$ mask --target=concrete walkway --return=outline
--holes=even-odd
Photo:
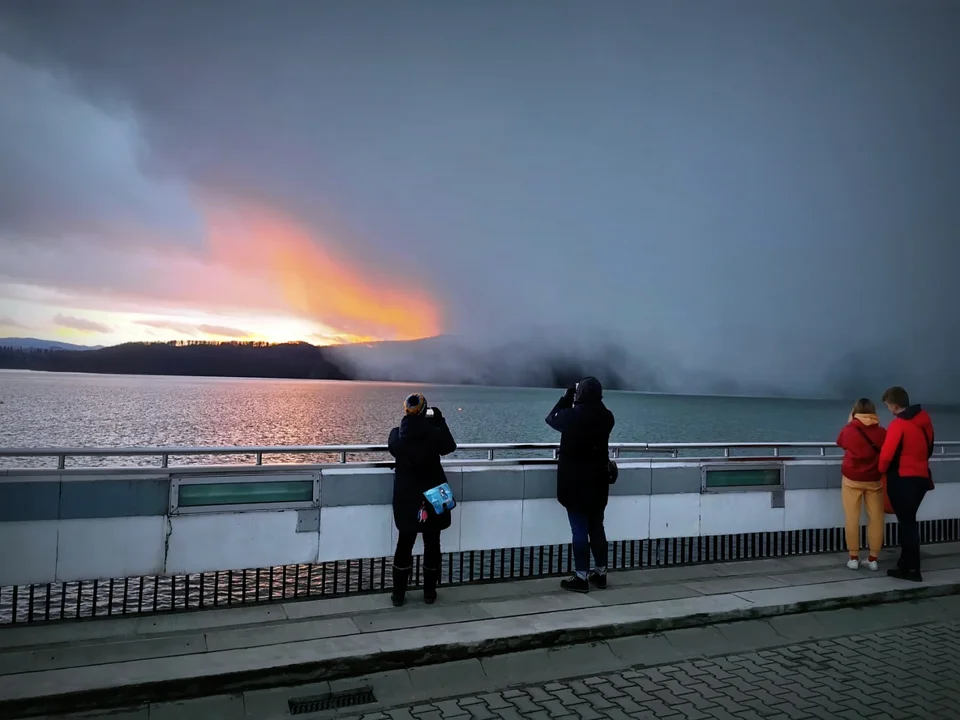
[[[415,593],[405,608],[393,609],[386,594],[161,616],[6,629],[0,631],[0,717],[11,718],[99,708],[142,705],[141,712],[148,712],[147,703],[234,693],[241,705],[276,702],[284,713],[264,707],[258,718],[286,715],[289,691],[268,689],[309,683],[328,692],[334,680],[411,667],[433,675],[427,665],[497,655],[508,660],[511,652],[608,638],[604,648],[650,638],[627,638],[639,633],[754,619],[799,612],[949,595],[960,591],[960,544],[925,547],[925,583],[919,585],[895,581],[877,573],[846,570],[843,556],[808,556],[692,567],[612,573],[610,589],[583,595],[561,593],[556,578],[441,589],[441,602],[427,608]],[[211,718],[235,716],[210,711]],[[514,670],[530,672],[529,663]],[[417,671],[400,670],[408,678]]]

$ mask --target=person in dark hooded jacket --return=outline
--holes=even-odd
[[[604,526],[604,513],[608,500],[610,480],[608,442],[616,421],[602,401],[602,385],[596,378],[587,377],[575,386],[568,389],[546,418],[547,424],[561,433],[557,473],[557,499],[567,511],[571,527],[576,575],[560,583],[563,589],[578,592],[588,592],[591,583],[599,588],[606,588],[607,544]],[[590,573],[590,556],[592,550],[595,567]]]
[[[413,393],[404,400],[404,416],[399,425],[391,430],[388,442],[389,453],[395,458],[395,469],[392,505],[398,536],[394,559],[392,603],[397,607],[403,604],[412,566],[412,552],[418,533],[423,535],[424,599],[429,605],[436,601],[441,564],[440,533],[451,526],[451,514],[449,510],[438,515],[423,493],[447,481],[439,458],[455,451],[457,445],[439,408],[428,408],[425,396]]]

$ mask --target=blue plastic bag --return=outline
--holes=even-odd
[[[441,484],[422,493],[433,508],[437,515],[439,515],[446,511],[450,511],[456,507],[456,502],[451,488],[447,482]]]

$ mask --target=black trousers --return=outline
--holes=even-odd
[[[892,476],[888,478],[887,492],[898,521],[902,563],[905,570],[920,570],[920,537],[917,513],[929,486],[928,478],[912,477],[898,477]]]
[[[422,532],[424,549],[423,558],[423,567],[426,569],[439,570],[441,563],[440,530],[426,530]],[[399,532],[394,558],[394,565],[398,568],[412,568],[412,551],[417,538],[418,532]]]

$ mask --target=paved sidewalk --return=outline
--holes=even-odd
[[[951,595],[960,590],[960,544],[925,546],[925,583],[917,584],[894,580],[876,572],[846,570],[843,554],[793,557],[698,566],[611,573],[611,589],[580,595],[560,592],[557,579],[542,579],[441,589],[441,602],[427,608],[416,592],[407,606],[396,610],[385,594],[206,611],[175,615],[130,617],[53,625],[0,629],[0,717],[18,717],[84,709],[102,709],[235,693],[246,707],[265,700],[264,718],[286,703],[287,687],[310,683],[328,690],[341,679],[414,667],[422,678],[437,664],[482,658],[482,675],[509,667],[519,654],[513,651],[603,640],[586,660],[609,672],[625,659],[634,665],[649,658],[630,659],[630,647],[649,638],[638,634],[846,607]],[[530,682],[533,669],[524,664],[513,669]],[[590,645],[578,645],[574,654],[589,652]],[[768,632],[774,621],[762,624],[761,632]],[[540,659],[539,668],[555,671]],[[697,642],[710,642],[710,632]]]
[[[960,596],[786,616],[616,639],[598,643],[549,648],[394,671],[324,683],[148,705],[117,713],[57,715],[60,720],[98,717],[113,720],[290,720],[289,701],[299,698],[367,689],[374,695],[364,705],[296,715],[305,720],[622,720],[627,718],[677,720],[748,720],[759,718],[802,720],[851,720],[956,719],[960,712]]]
[[[571,681],[555,682],[354,716],[363,720],[577,720],[787,720],[935,720],[956,720],[960,715],[960,621],[877,632],[753,652],[599,675]]]

